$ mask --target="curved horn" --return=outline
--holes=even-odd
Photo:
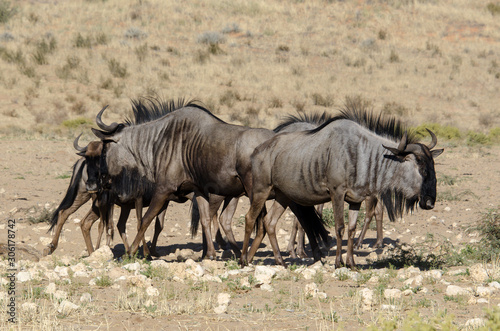
[[[404,133],[399,145],[397,149],[402,152],[405,151],[407,144],[407,133],[405,130],[405,133]]]
[[[437,138],[436,136],[431,130],[427,129],[426,129],[429,133],[431,136],[432,140],[430,144],[426,146],[430,149],[428,150],[430,150],[436,146],[437,142]]]
[[[108,106],[107,104],[97,115],[96,118],[96,122],[99,127],[103,130],[107,131],[108,132],[113,132],[118,127],[118,123],[115,122],[110,125],[109,126],[103,123],[101,117],[104,111]]]
[[[80,152],[85,152],[87,151],[87,147],[80,147],[78,143],[78,141],[82,134],[78,135],[74,141],[73,145],[76,150]]]

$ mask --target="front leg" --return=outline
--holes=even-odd
[[[196,194],[196,199],[198,206],[203,232],[204,237],[206,240],[207,248],[206,257],[212,260],[216,259],[215,247],[211,235],[211,226],[210,207],[208,199],[201,195]]]
[[[348,233],[348,243],[346,260],[347,266],[354,270],[356,267],[353,256],[354,238],[356,230],[357,217],[360,209],[361,203],[349,203],[349,210]]]
[[[344,193],[339,190],[331,190],[331,196],[333,208],[334,216],[335,228],[336,242],[337,240],[336,254],[335,267],[340,268],[344,263],[342,257],[342,242],[343,234],[345,229],[344,220]]]

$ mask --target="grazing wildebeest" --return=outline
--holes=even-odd
[[[209,197],[213,194],[225,197],[238,197],[245,193],[245,187],[251,186],[250,156],[254,148],[274,135],[273,130],[250,128],[226,123],[195,102],[189,102],[182,107],[173,109],[170,113],[154,121],[138,125],[127,126],[115,123],[108,126],[102,122],[101,117],[105,108],[97,114],[96,121],[101,130],[92,129],[101,140],[100,145],[91,147],[93,155],[99,155],[99,162],[89,163],[87,185],[98,187],[98,178],[105,177],[104,184],[111,178],[111,183],[126,172],[132,172],[154,184],[154,191],[149,208],[143,217],[141,227],[129,250],[129,254],[134,254],[137,250],[141,239],[154,216],[165,209],[170,201],[185,201],[188,194],[194,193],[200,214],[202,226],[208,244],[207,253],[208,258],[215,258],[215,252],[210,229]],[[296,213],[304,227],[311,243],[316,259],[321,258],[316,239],[322,226],[320,218],[304,222],[310,212],[309,208],[291,204],[292,210]],[[146,99],[154,107],[162,107],[162,102],[154,99]]]
[[[331,201],[333,206],[337,244],[335,266],[339,267],[343,264],[341,252],[344,229],[344,201],[349,203],[349,211],[347,265],[354,268],[353,245],[357,216],[361,202],[368,197],[381,196],[392,221],[396,215],[401,215],[405,206],[407,211],[412,210],[417,202],[422,209],[433,209],[436,197],[436,178],[433,158],[441,154],[443,150],[431,150],[437,143],[436,136],[429,130],[432,140],[429,146],[416,142],[409,143],[406,131],[400,138],[399,145],[384,136],[400,133],[400,123],[393,118],[376,117],[370,111],[354,116],[345,113],[343,118],[334,118],[314,130],[279,134],[257,147],[252,156],[252,167],[251,206],[246,216],[247,229],[253,225],[269,196],[274,193],[275,201],[264,221],[278,264],[280,258],[279,249],[275,234],[276,222],[291,201],[304,206],[310,206]],[[248,261],[252,258],[263,237],[257,235],[248,253]],[[365,118],[361,126],[350,118]],[[250,235],[250,231],[246,231],[244,244]],[[246,254],[247,247],[243,246],[242,257]]]

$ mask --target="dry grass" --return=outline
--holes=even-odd
[[[282,115],[297,111],[334,110],[345,96],[359,94],[372,101],[376,110],[383,109],[409,119],[415,124],[429,121],[474,130],[484,129],[489,114],[496,114],[499,80],[497,55],[500,51],[500,25],[495,5],[459,0],[440,2],[418,1],[414,2],[398,1],[361,3],[313,1],[301,2],[235,1],[228,3],[193,1],[188,5],[155,0],[122,2],[117,0],[76,2],[63,1],[51,6],[24,0],[10,4],[13,10],[8,19],[9,35],[4,35],[0,44],[0,96],[0,115],[2,130],[13,125],[30,129],[40,122],[39,113],[60,115],[53,105],[53,100],[65,100],[71,94],[79,101],[68,105],[68,120],[82,115],[92,119],[103,105],[110,104],[107,120],[120,120],[129,112],[129,99],[152,93],[174,98],[185,97],[209,101],[223,119],[249,124],[245,110],[259,109],[259,120],[251,122],[273,127]],[[47,130],[55,130],[60,121],[49,120]],[[226,100],[228,87],[238,98]],[[236,108],[240,111],[237,119],[233,115]]]

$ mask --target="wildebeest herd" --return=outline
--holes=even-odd
[[[95,116],[98,129],[91,129],[98,139],[81,148],[75,138],[74,146],[82,158],[75,163],[70,185],[62,202],[53,214],[51,230],[55,229],[53,239],[43,253],[50,254],[56,249],[62,227],[69,216],[92,198],[92,206],[80,224],[89,255],[94,249],[90,236],[91,225],[100,218],[97,248],[105,231],[109,246],[113,231],[113,208],[115,204],[122,207],[117,227],[128,255],[135,255],[142,241],[144,256],[155,255],[158,236],[163,227],[166,210],[170,201],[181,202],[192,201],[192,233],[196,232],[200,222],[203,230],[203,257],[214,259],[216,255],[212,234],[212,223],[218,230],[217,213],[222,204],[220,223],[235,254],[243,266],[251,262],[265,234],[269,237],[277,264],[284,265],[276,237],[276,224],[287,207],[297,216],[288,248],[293,258],[297,255],[294,249],[295,233],[303,231],[297,242],[297,254],[304,258],[303,233],[307,234],[315,261],[323,256],[319,243],[324,242],[328,248],[328,233],[315,206],[332,201],[337,244],[335,266],[342,266],[342,240],[344,232],[344,201],[349,205],[347,232],[347,266],[355,267],[353,252],[356,222],[361,203],[365,200],[366,214],[364,227],[356,245],[360,246],[372,216],[377,220],[377,246],[382,245],[382,218],[384,206],[391,221],[401,216],[404,211],[412,211],[417,203],[423,209],[433,209],[436,197],[436,178],[433,159],[444,151],[435,148],[437,137],[429,130],[432,140],[429,146],[418,142],[413,134],[408,134],[404,124],[395,118],[373,112],[355,103],[345,105],[337,115],[322,114],[289,116],[276,129],[254,128],[226,123],[214,115],[199,102],[167,101],[156,98],[141,98],[132,102],[133,117],[121,123],[105,124],[102,119],[104,108]],[[238,200],[243,194],[250,199],[250,208],[245,217],[245,233],[241,250],[232,231],[231,224]],[[126,222],[132,209],[137,210],[138,232],[130,247],[126,234]],[[144,240],[145,231],[156,217],[155,232],[150,247]],[[257,229],[254,241],[249,245],[253,228]],[[274,200],[268,211],[265,204],[270,198]],[[217,231],[217,242],[223,242],[221,232]],[[142,207],[149,207],[143,216]]]

